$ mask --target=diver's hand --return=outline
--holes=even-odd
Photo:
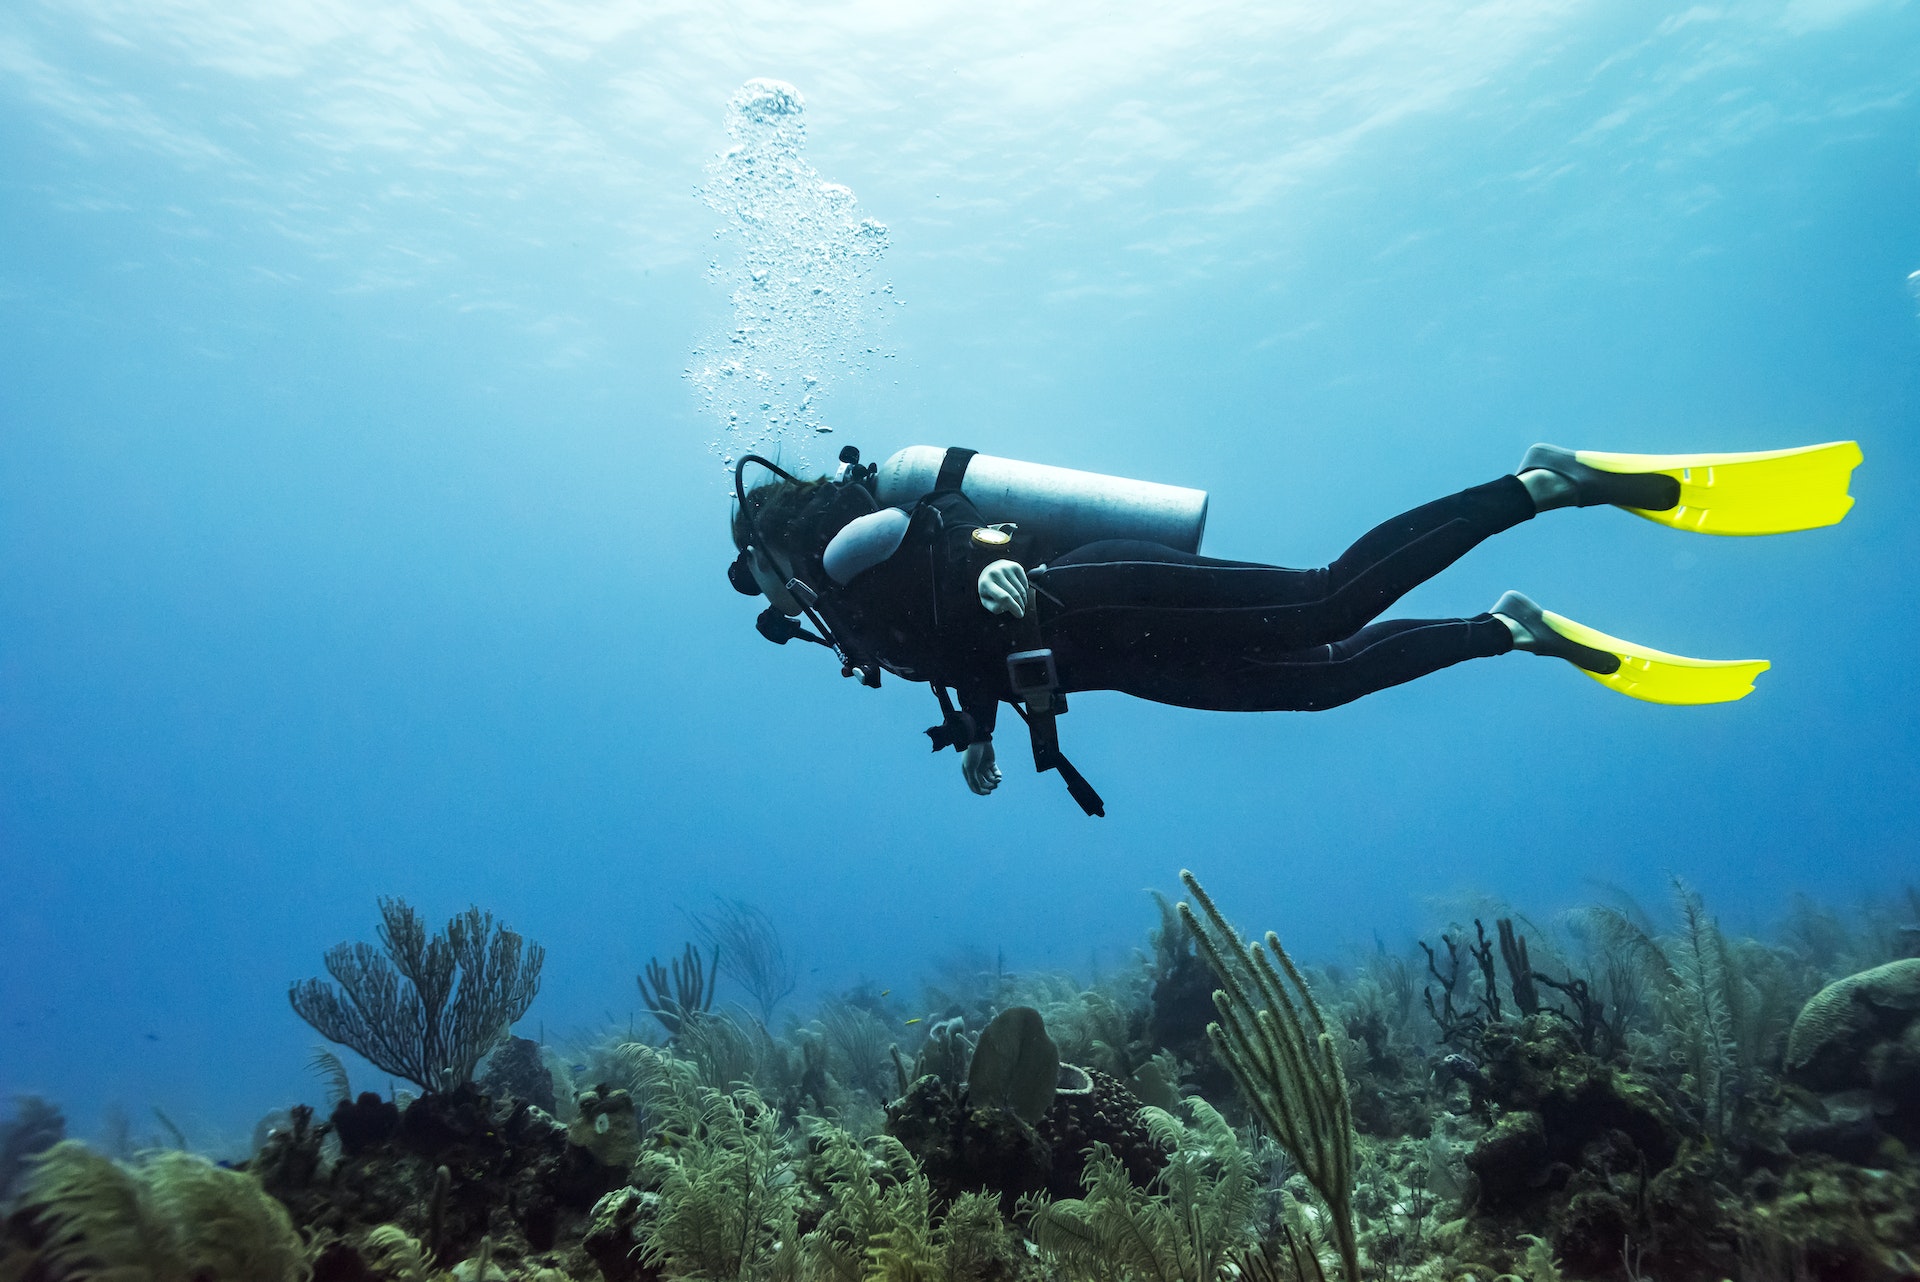
[[[992,613],[1009,614],[1016,618],[1024,618],[1030,602],[1030,588],[1027,575],[1023,567],[1016,562],[1004,559],[990,563],[981,573],[978,582],[978,596],[984,608]]]
[[[1002,775],[995,763],[994,749],[991,740],[983,740],[970,744],[964,751],[962,764],[963,774],[969,787],[974,793],[984,796],[990,794],[1002,782]]]

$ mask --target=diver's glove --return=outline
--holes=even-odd
[[[1026,571],[1018,562],[1003,559],[991,563],[981,572],[978,582],[978,596],[983,607],[990,612],[998,614],[1009,614],[1016,618],[1024,618],[1030,603],[1030,586]]]
[[[966,747],[962,762],[963,774],[969,787],[974,793],[984,796],[990,794],[1002,782],[1002,775],[995,762],[995,754],[991,739],[975,741]]]

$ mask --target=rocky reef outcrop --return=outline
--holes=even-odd
[[[372,1275],[357,1243],[370,1227],[393,1225],[418,1241],[428,1258],[454,1262],[469,1257],[486,1238],[493,1258],[504,1263],[567,1263],[549,1254],[581,1238],[587,1217],[602,1194],[627,1182],[627,1168],[606,1163],[542,1110],[515,1099],[495,1101],[471,1085],[414,1100],[403,1109],[370,1095],[339,1103],[328,1122],[316,1123],[310,1110],[296,1110],[292,1125],[274,1135],[249,1167],[307,1235],[337,1240],[315,1258],[315,1282]]]
[[[1063,1065],[1052,1102],[1037,1122],[1029,1124],[1008,1107],[973,1107],[967,1093],[932,1075],[923,1076],[887,1108],[887,1129],[921,1164],[939,1201],[945,1203],[975,1189],[997,1192],[1009,1213],[1022,1194],[1043,1192],[1054,1198],[1079,1197],[1087,1150],[1096,1142],[1105,1144],[1119,1157],[1136,1185],[1148,1185],[1167,1157],[1140,1120],[1141,1101],[1117,1078],[1096,1070]]]

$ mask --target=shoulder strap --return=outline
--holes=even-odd
[[[960,447],[950,447],[946,450],[937,473],[933,489],[934,493],[959,490],[971,459],[976,455],[977,451]]]

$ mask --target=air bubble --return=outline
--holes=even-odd
[[[729,100],[726,121],[728,144],[709,165],[702,198],[722,219],[716,236],[735,241],[735,260],[711,264],[710,275],[731,297],[733,324],[704,346],[727,354],[727,360],[697,363],[687,374],[708,409],[746,447],[763,451],[785,438],[805,461],[803,441],[833,430],[820,420],[836,369],[861,369],[886,312],[870,279],[888,245],[886,224],[862,215],[855,192],[818,174],[806,160],[804,98],[793,86],[770,79],[749,80]]]

